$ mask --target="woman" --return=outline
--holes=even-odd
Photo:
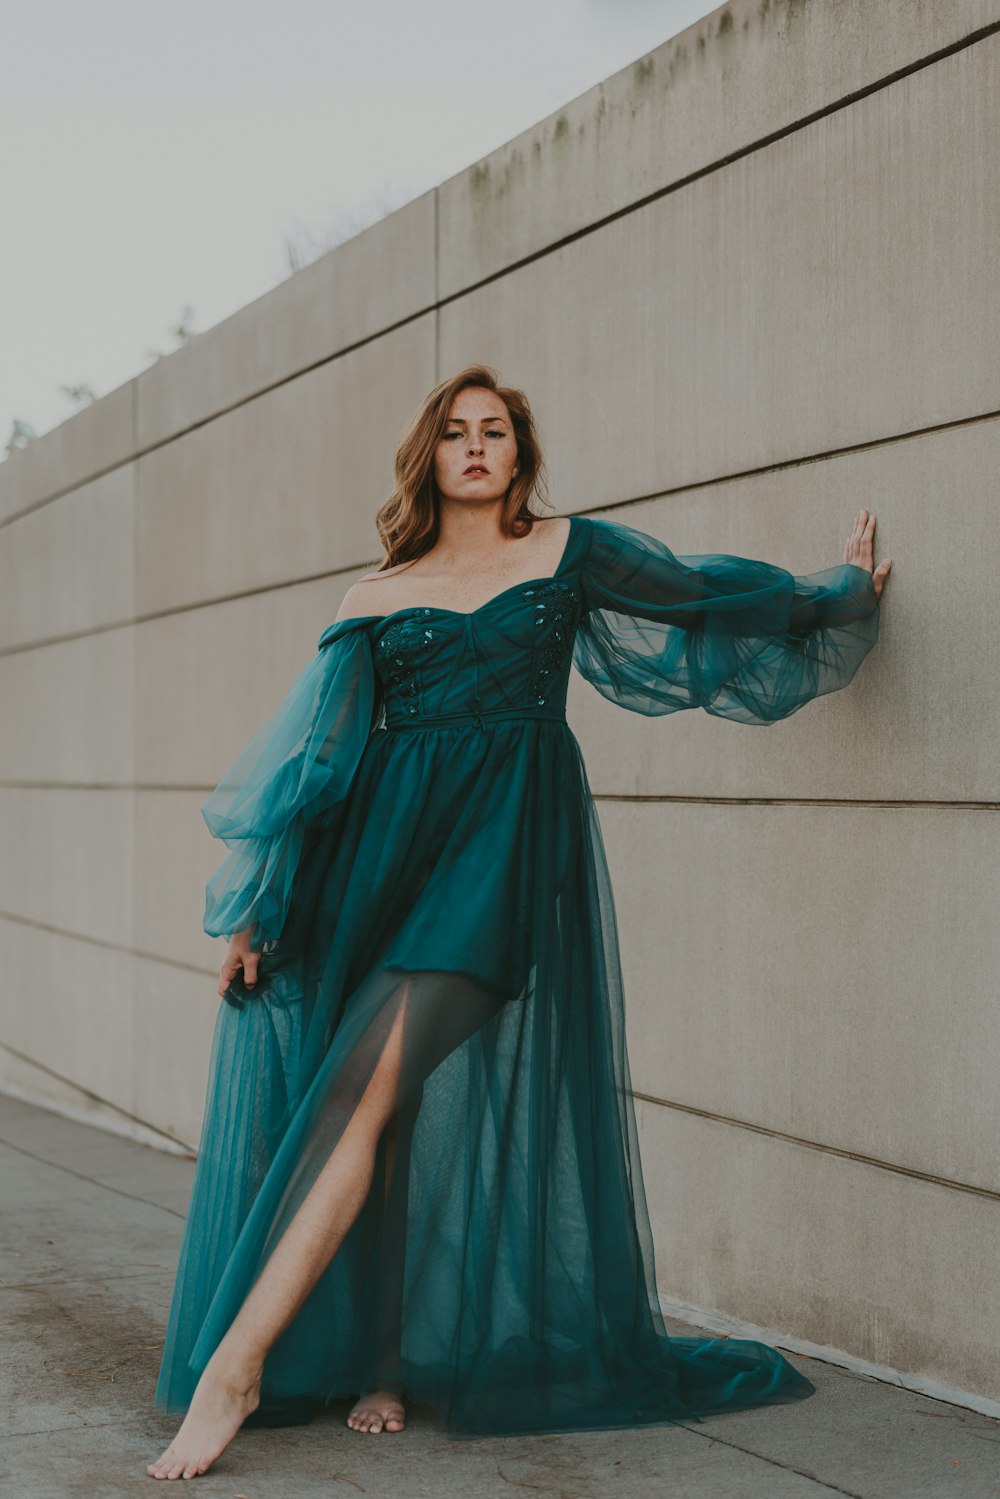
[[[437,386],[423,403],[396,453],[397,488],[376,517],[386,563],[352,586],[289,693],[202,806],[209,828],[233,850],[207,886],[205,931],[228,937],[206,1112],[157,1392],[158,1405],[187,1415],[150,1475],[174,1479],[206,1471],[242,1425],[303,1422],[331,1402],[361,1394],[346,1421],[357,1432],[401,1431],[405,1400],[426,1402],[454,1436],[608,1428],[683,1420],[807,1396],[815,1387],[775,1349],[751,1340],[667,1336],[659,1306],[630,1089],[614,906],[596,809],[564,706],[571,663],[614,703],[650,716],[693,707],[746,724],[769,724],[849,682],[878,636],[879,598],[891,563],[872,566],[875,517],[860,511],[839,566],[806,577],[734,555],[676,558],[661,541],[624,524],[578,516],[535,519],[528,503],[544,482],[535,427],[526,398],[477,364]]]

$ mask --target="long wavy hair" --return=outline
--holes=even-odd
[[[375,524],[386,553],[377,570],[381,572],[421,556],[433,547],[439,535],[438,503],[440,496],[433,469],[435,448],[446,430],[451,405],[457,393],[467,387],[481,387],[494,392],[507,406],[516,440],[518,471],[503,500],[499,529],[510,538],[528,535],[537,516],[529,507],[535,494],[547,504],[547,476],[533,415],[527,398],[521,390],[501,384],[494,369],[484,364],[472,364],[437,385],[425,398],[403,434],[395,456],[395,487],[375,515]]]

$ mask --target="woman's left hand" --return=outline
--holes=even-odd
[[[856,520],[850,536],[845,546],[843,562],[864,568],[871,574],[876,597],[880,597],[887,576],[892,565],[892,559],[888,559],[873,568],[873,541],[876,524],[876,515],[862,508]]]

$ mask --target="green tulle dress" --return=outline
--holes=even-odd
[[[850,563],[800,577],[765,562],[726,555],[676,557],[660,540],[618,522],[575,516],[557,572],[503,590],[470,614],[426,606],[331,623],[286,696],[201,807],[207,824],[232,850],[207,887],[204,930],[224,937],[253,925],[262,981],[250,992],[235,983],[219,1007],[201,1140],[156,1396],[161,1409],[183,1412],[204,1366],[351,1118],[397,1019],[402,1027],[401,1085],[392,1170],[380,1142],[372,1188],[342,1247],[266,1361],[256,1425],[304,1422],[328,1404],[383,1387],[430,1406],[451,1436],[534,1433],[681,1421],[809,1396],[815,1386],[773,1347],[740,1338],[668,1337],[660,1310],[630,1088],[614,902],[599,825],[578,743],[564,716],[572,665],[612,702],[647,716],[693,708],[749,725],[768,725],[848,683],[877,639],[879,606],[869,572]]]

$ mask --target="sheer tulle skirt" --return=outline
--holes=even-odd
[[[200,1372],[349,1125],[381,1058],[391,1057],[398,1088],[393,1128],[378,1143],[373,1184],[359,1215],[299,1313],[268,1355],[255,1425],[302,1422],[329,1403],[382,1387],[429,1404],[453,1436],[607,1428],[682,1420],[807,1396],[814,1386],[774,1349],[750,1340],[668,1337],[658,1306],[654,1260],[631,1098],[614,902],[600,830],[577,741],[564,722],[512,720],[491,725],[376,731],[362,757],[352,792],[335,823],[309,829],[282,938],[261,957],[262,984],[240,1009],[221,1004],[213,1045],[207,1106],[156,1400],[172,1412],[187,1408]]]

